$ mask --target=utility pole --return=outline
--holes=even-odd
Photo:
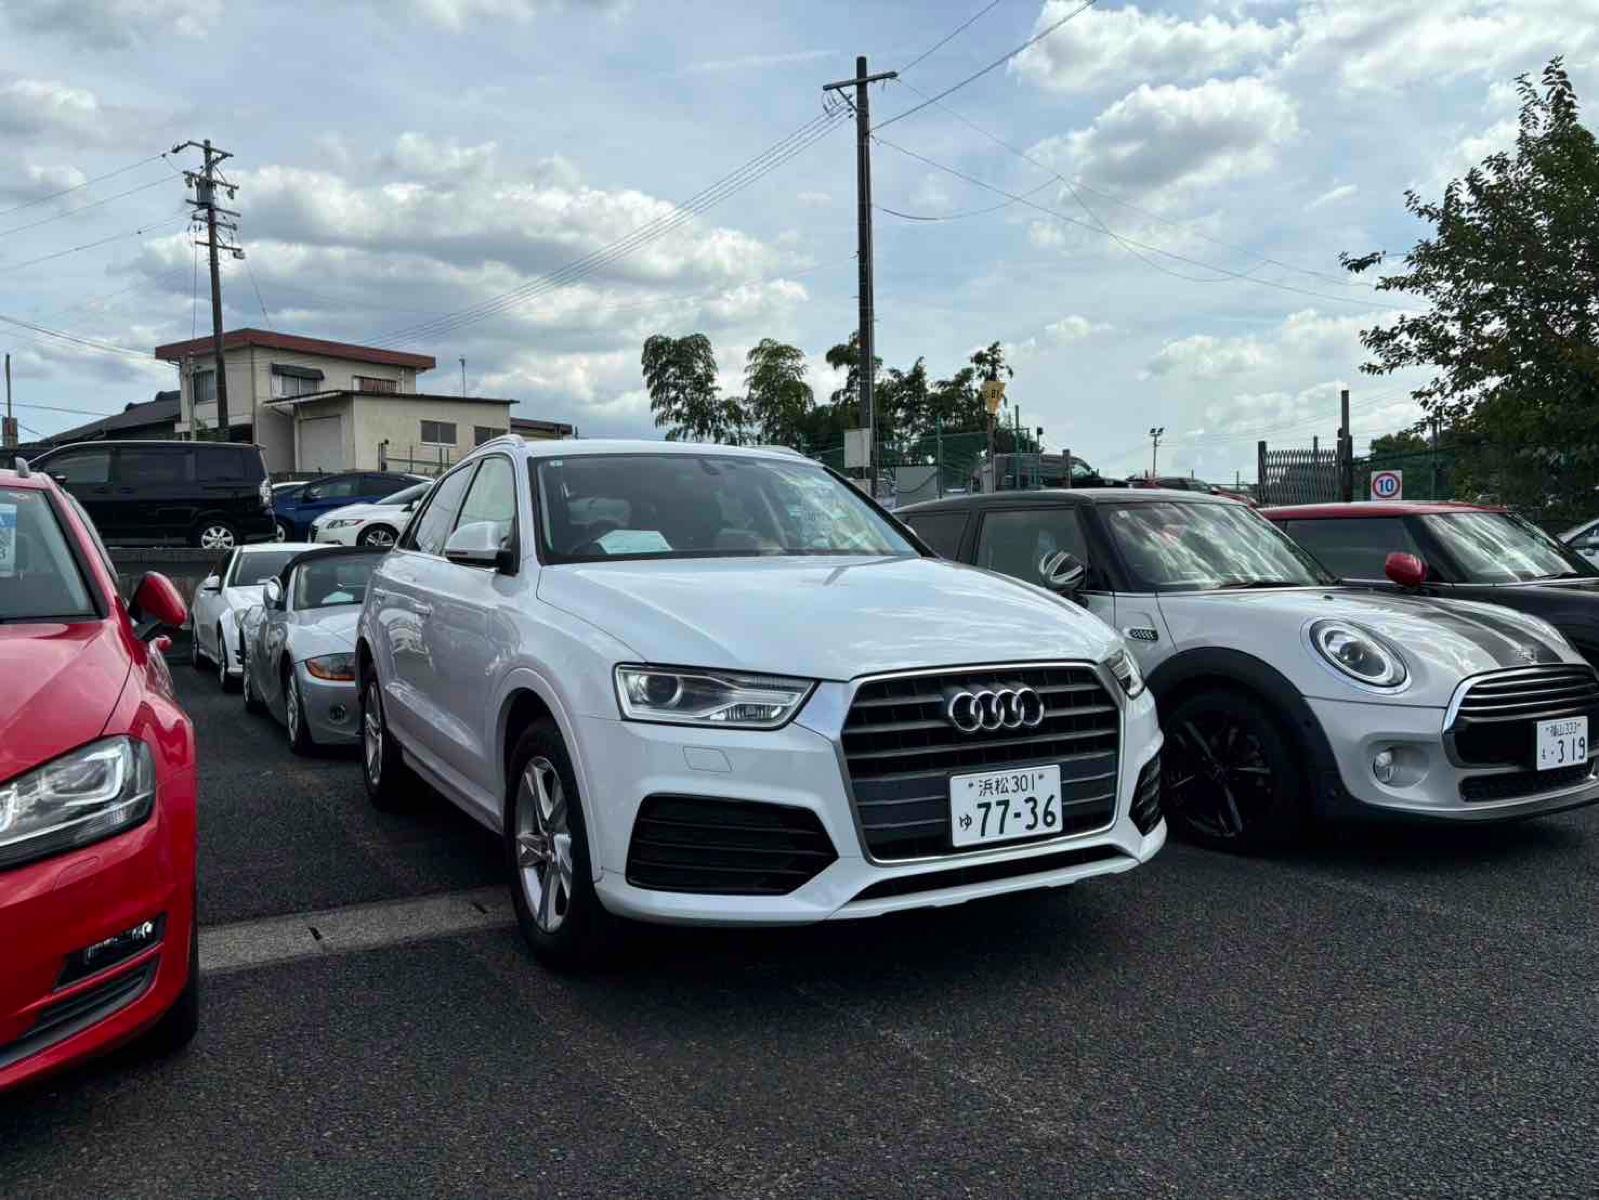
[[[1442,498],[1439,493],[1439,430],[1440,418],[1435,414],[1430,418],[1431,434],[1431,498],[1436,501]]]
[[[1353,443],[1350,419],[1350,398],[1349,389],[1340,389],[1340,423],[1338,433],[1338,466],[1340,497],[1343,502],[1351,502],[1353,498]]]
[[[867,433],[867,476],[870,494],[875,500],[877,488],[877,459],[874,420],[874,383],[875,363],[874,342],[872,218],[870,154],[869,84],[898,77],[896,71],[868,74],[867,56],[856,57],[856,78],[824,84],[823,90],[844,93],[844,89],[854,87],[855,97],[852,105],[856,118],[857,155],[858,263],[858,323],[860,420]]]
[[[231,433],[225,364],[219,265],[219,250],[226,250],[236,259],[243,259],[243,251],[235,245],[219,242],[218,228],[237,232],[238,212],[218,207],[216,192],[219,186],[225,188],[230,200],[236,195],[237,187],[224,181],[219,185],[217,181],[217,167],[224,160],[232,157],[231,153],[215,148],[209,138],[201,142],[189,141],[173,147],[173,154],[192,148],[202,150],[203,164],[201,171],[184,171],[184,179],[196,191],[192,204],[197,219],[203,216],[206,226],[207,240],[201,244],[208,248],[215,369],[215,389],[217,409],[217,424],[220,440],[230,441]]]
[[[18,428],[12,412],[11,368],[11,355],[7,352],[4,358],[4,369],[6,405],[3,429],[0,429],[0,445],[11,449],[19,444]]]
[[[1151,427],[1149,432],[1152,442],[1152,462],[1150,479],[1152,486],[1158,478],[1158,449],[1161,439],[1165,433],[1165,427]]]
[[[459,360],[461,371],[461,394],[464,399],[467,393],[467,383],[466,360],[463,355]]]

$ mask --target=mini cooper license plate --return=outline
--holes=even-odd
[[[1541,721],[1537,723],[1536,732],[1537,769],[1541,771],[1558,769],[1586,762],[1588,755],[1588,717],[1578,717]]]
[[[949,779],[951,835],[954,846],[959,847],[1008,841],[1060,832],[1062,815],[1059,765],[955,775]]]

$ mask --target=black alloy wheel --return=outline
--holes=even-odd
[[[1163,803],[1174,830],[1196,842],[1215,848],[1251,852],[1282,846],[1302,831],[1308,811],[1308,783],[1291,742],[1268,711],[1249,695],[1220,689],[1193,694],[1178,704],[1163,721],[1168,744],[1163,755]]]

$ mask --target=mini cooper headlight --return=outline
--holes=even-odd
[[[621,665],[615,669],[615,683],[621,714],[629,720],[728,728],[771,729],[783,725],[796,713],[814,687],[814,681],[786,677],[683,668]]]
[[[1320,621],[1311,627],[1310,638],[1313,645],[1325,660],[1350,678],[1367,685],[1380,688],[1396,688],[1404,684],[1408,677],[1403,660],[1398,653],[1373,635],[1356,626],[1338,621]]]
[[[1112,673],[1128,698],[1135,698],[1145,691],[1145,683],[1139,667],[1130,653],[1123,648],[1115,652],[1105,661],[1105,665]]]
[[[151,813],[155,792],[155,770],[148,746],[138,739],[120,736],[93,742],[0,785],[0,869],[77,848],[140,824]]]

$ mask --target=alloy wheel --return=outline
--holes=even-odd
[[[363,532],[359,540],[364,545],[383,548],[392,548],[396,540],[394,534],[386,528],[378,527]]]
[[[362,731],[363,753],[369,783],[375,787],[381,783],[383,763],[383,727],[376,678],[367,681],[363,694],[362,717]]]
[[[283,542],[288,540],[289,532],[285,524],[280,520],[274,522],[274,540],[278,542]]]
[[[220,685],[226,690],[229,680],[228,653],[222,627],[219,625],[216,632],[216,662],[218,670],[218,680]]]
[[[288,734],[291,742],[298,742],[302,716],[297,684],[292,673],[288,676],[285,691],[285,715]]]
[[[233,549],[235,542],[235,537],[232,529],[225,525],[219,524],[210,524],[202,528],[199,539],[200,547],[206,549],[218,550]]]
[[[517,790],[515,831],[517,872],[528,910],[541,932],[554,935],[564,922],[571,908],[573,880],[573,847],[567,800],[559,771],[547,757],[535,756],[527,763]]]
[[[1169,732],[1176,752],[1168,756],[1164,792],[1169,809],[1200,833],[1225,842],[1241,838],[1248,824],[1268,813],[1274,801],[1274,778],[1258,736],[1246,723],[1229,717],[1184,720]]]

